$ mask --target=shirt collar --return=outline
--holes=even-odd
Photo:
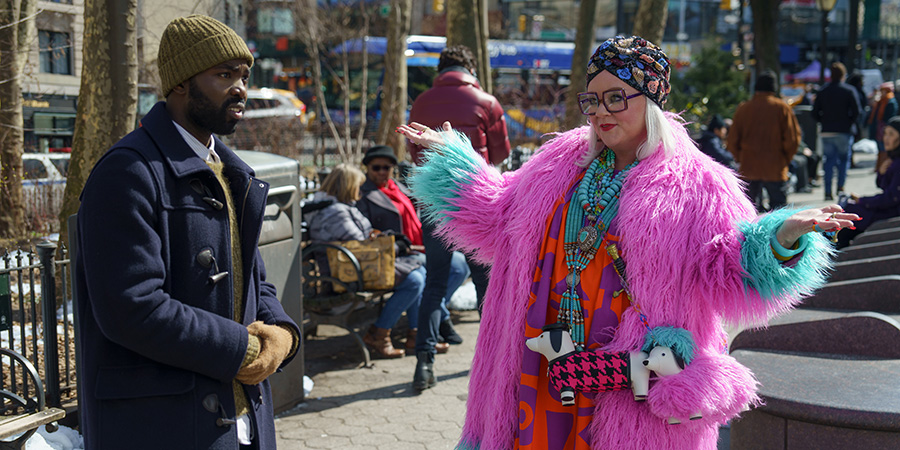
[[[179,124],[174,121],[172,121],[179,133],[188,145],[199,157],[205,161],[219,163],[220,159],[214,149],[215,143],[215,139],[210,139],[210,142],[208,146],[203,144]]]

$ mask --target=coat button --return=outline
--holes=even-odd
[[[219,402],[216,394],[209,394],[202,400],[203,408],[212,413],[218,413]]]
[[[206,249],[201,251],[201,252],[197,254],[196,259],[199,264],[205,268],[211,268],[214,263],[214,259],[212,253],[210,249]]]

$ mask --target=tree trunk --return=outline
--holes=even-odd
[[[657,45],[661,45],[664,35],[668,12],[668,0],[641,0],[635,18],[634,34],[643,38]]]
[[[356,140],[354,145],[348,127],[348,148],[354,149],[348,161],[352,163],[358,163],[362,160],[363,150],[363,144],[368,121],[367,118],[367,110],[369,94],[368,89],[369,62],[368,44],[363,45],[362,60],[362,70],[360,91],[360,122]],[[370,20],[368,10],[363,2],[362,8],[364,21],[363,26],[363,36],[368,36]],[[349,75],[349,67],[345,73]],[[344,92],[349,95],[349,89]],[[351,84],[347,83],[348,89]],[[350,117],[348,112],[346,118]],[[346,123],[351,122],[347,119]]]
[[[860,0],[850,0],[849,5],[849,19],[848,42],[848,52],[846,56],[846,66],[849,74],[858,69],[859,55],[857,48],[859,32],[859,22]]]
[[[84,31],[82,72],[72,152],[63,205],[59,218],[61,226],[60,239],[67,241],[67,218],[77,212],[80,205],[79,196],[90,171],[102,155],[114,144],[134,128],[136,117],[137,93],[137,75],[136,22],[137,0],[86,0],[84,6]]]
[[[490,61],[490,54],[488,48],[489,32],[488,13],[487,0],[477,0],[477,17],[479,25],[479,44],[480,55],[478,72],[483,75],[479,79],[482,89],[486,92],[492,94],[492,87],[493,89]]]
[[[572,58],[570,81],[566,98],[566,111],[564,129],[571,129],[585,123],[585,117],[581,114],[578,104],[576,94],[584,90],[588,60],[594,51],[594,20],[597,8],[597,0],[582,0],[579,10],[579,17],[576,31],[574,52]]]
[[[749,0],[753,17],[753,30],[754,36],[753,40],[756,63],[756,73],[760,73],[765,70],[771,70],[776,73],[776,79],[780,79],[780,63],[777,30],[780,0]]]
[[[311,63],[313,79],[316,94],[315,103],[316,119],[319,123],[317,128],[321,128],[322,124],[327,125],[331,134],[336,137],[337,131],[333,121],[330,117],[324,97],[322,66],[320,58],[320,23],[317,15],[309,12],[317,10],[316,0],[303,0],[297,6],[301,7],[295,11],[296,16],[303,18],[298,31],[299,36],[308,50]],[[324,165],[324,140],[317,139],[321,146],[317,145],[314,154],[314,164]],[[323,134],[320,129],[319,134]]]
[[[480,8],[484,6],[484,0],[456,0],[446,3],[447,15],[447,47],[455,45],[465,45],[473,52],[476,62],[476,70],[479,83],[486,92],[490,92],[491,76],[489,62],[489,56],[487,52],[487,39],[482,36],[487,36],[486,25],[481,22],[487,20],[482,18],[483,14],[486,18],[486,12],[482,13]]]
[[[393,147],[399,160],[406,160],[406,146],[402,136],[394,131],[397,126],[405,122],[407,105],[407,89],[408,83],[406,59],[405,53],[407,48],[406,40],[409,33],[412,4],[412,0],[391,0],[391,9],[388,28],[387,47],[384,60],[385,70],[381,103],[381,118],[375,142]]]
[[[24,209],[22,152],[24,145],[24,121],[22,107],[22,95],[20,78],[24,68],[31,40],[33,26],[34,0],[1,0],[0,5],[0,29],[0,239],[17,239],[25,236],[26,229]]]

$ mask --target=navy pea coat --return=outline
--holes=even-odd
[[[208,165],[194,153],[175,128],[163,102],[158,103],[141,122],[142,126],[114,145],[95,166],[82,193],[78,219],[75,272],[80,331],[78,344],[83,363],[80,403],[83,413],[82,431],[86,449],[238,449],[234,397],[232,383],[241,365],[248,343],[247,325],[255,321],[290,326],[300,336],[299,329],[279,304],[274,286],[266,282],[265,268],[257,247],[269,185],[255,178],[253,171],[217,138],[214,147],[223,162],[236,206],[241,241],[244,299],[243,323],[233,320],[235,307],[232,276],[231,241],[227,210],[209,199],[226,202],[225,194]],[[276,448],[272,398],[268,381],[244,388],[250,403],[255,442],[261,450]],[[215,283],[210,276],[227,270],[230,274]],[[215,261],[197,257],[204,251],[210,251]]]

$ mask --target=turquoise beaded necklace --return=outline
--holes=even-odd
[[[603,236],[610,224],[617,214],[619,195],[625,176],[638,163],[637,159],[618,173],[614,173],[615,153],[607,148],[591,163],[570,202],[566,219],[564,240],[565,260],[569,272],[566,278],[567,287],[561,298],[557,321],[568,324],[573,342],[582,348],[585,342],[584,321],[580,296],[577,290],[580,283],[580,274],[594,258],[603,240]]]

